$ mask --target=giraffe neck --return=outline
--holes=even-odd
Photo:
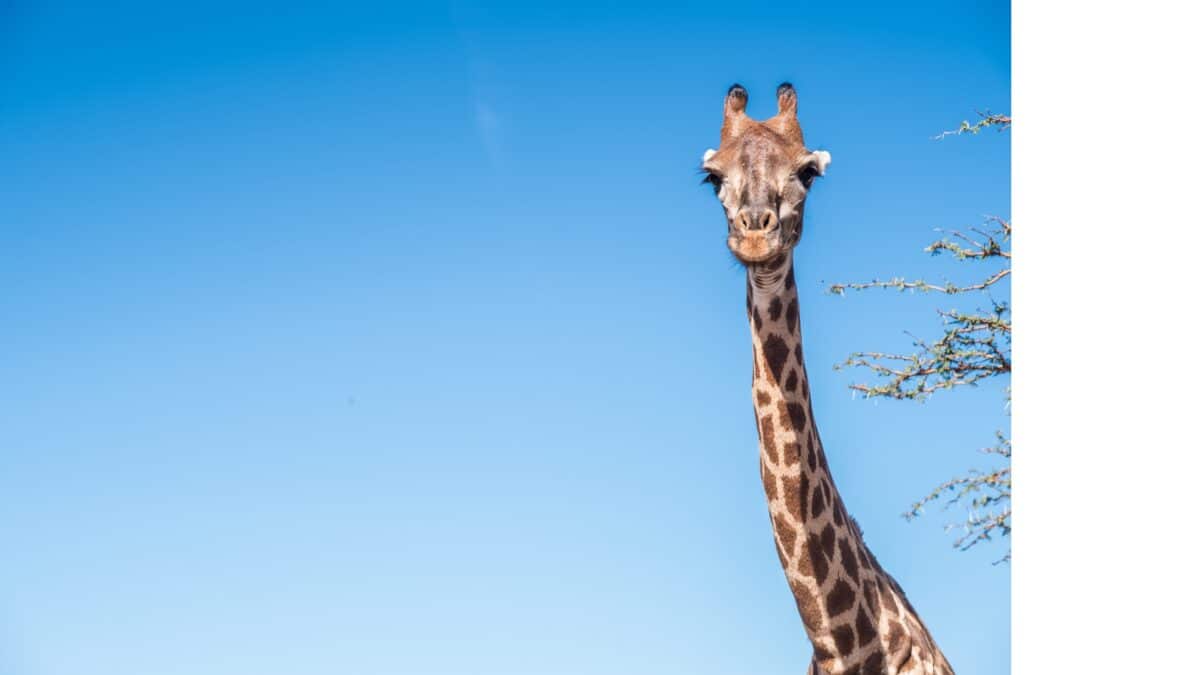
[[[833,481],[813,419],[809,384],[802,352],[798,302],[790,252],[776,261],[748,268],[747,308],[750,320],[754,360],[753,397],[760,439],[760,468],[779,557],[814,650],[813,673],[953,673],[895,581],[881,567],[866,546],[857,524],[850,518]]]

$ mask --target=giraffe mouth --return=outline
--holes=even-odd
[[[727,245],[734,256],[744,264],[751,264],[764,262],[778,255],[782,249],[782,239],[777,228],[768,234],[758,231],[752,231],[740,233],[731,233],[727,241]]]

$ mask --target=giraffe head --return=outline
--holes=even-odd
[[[778,113],[765,121],[755,121],[746,115],[747,91],[737,83],[728,90],[724,104],[724,118],[719,149],[708,149],[703,156],[702,169],[724,208],[728,224],[727,245],[737,259],[748,265],[770,261],[791,250],[800,239],[806,197],[816,178],[823,175],[831,160],[829,152],[807,150],[797,117],[795,89],[787,82],[777,88]]]

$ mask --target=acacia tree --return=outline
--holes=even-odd
[[[986,299],[986,305],[970,311],[937,308],[942,333],[935,341],[913,337],[912,353],[854,352],[836,369],[854,368],[870,376],[873,383],[857,382],[849,387],[868,398],[879,397],[922,402],[934,394],[996,378],[1008,378],[1011,372],[1011,326],[1010,301],[996,298],[1007,294],[1002,282],[1011,276],[1011,221],[990,215],[981,226],[950,232],[924,249],[933,256],[951,256],[956,262],[982,269],[981,279],[962,285],[946,282],[940,284],[902,278],[830,285],[829,291],[843,296],[849,290],[885,289]],[[920,516],[933,501],[945,500],[944,508],[961,507],[966,515],[946,525],[946,530],[958,532],[952,546],[964,551],[984,542],[1008,536],[1011,531],[1011,440],[1002,430],[997,430],[994,443],[979,450],[986,462],[937,485],[903,514],[908,521]],[[937,139],[965,133],[976,134],[989,126],[1003,132],[1011,127],[1011,117],[980,112],[981,119],[974,124],[964,121],[958,129],[940,134]],[[1005,386],[1004,409],[1007,415],[1011,400],[1011,387]],[[996,563],[1011,560],[1011,548]]]

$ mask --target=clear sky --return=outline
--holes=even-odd
[[[922,253],[938,227],[968,227],[1009,209],[1008,135],[930,140],[980,109],[1009,111],[1008,3],[691,3],[651,8],[640,2],[514,4],[242,5],[3,3],[0,7],[0,495],[0,673],[16,675],[448,674],[802,674],[810,651],[776,557],[757,467],[743,275],[725,250],[723,213],[696,171],[703,151],[717,143],[723,93],[735,80],[749,88],[751,115],[772,115],[775,84],[793,81],[809,146],[830,150],[834,163],[811,195],[796,271],[816,416],[839,487],[880,560],[898,579],[961,674],[1009,671],[1009,568],[992,566],[1007,544],[961,554],[951,549],[940,511],[908,524],[899,515],[933,485],[968,467],[1006,419],[997,387],[955,393],[923,405],[851,399],[852,374],[831,369],[853,349],[904,349],[907,331],[937,333],[931,301],[894,294],[827,296],[824,284],[898,274],[964,280],[960,266]]]

